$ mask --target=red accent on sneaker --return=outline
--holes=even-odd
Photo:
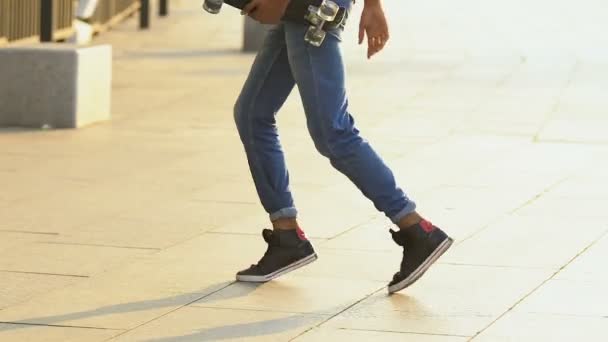
[[[297,228],[296,231],[298,236],[301,240],[306,241],[308,240],[307,237],[306,238],[304,231],[299,228]]]
[[[428,233],[432,232],[435,228],[435,226],[430,222],[426,220],[422,219],[419,224],[426,233]]]

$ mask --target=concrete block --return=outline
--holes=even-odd
[[[273,25],[264,25],[257,22],[251,18],[245,15],[244,32],[244,38],[243,51],[248,52],[257,52],[261,47],[268,31]]]
[[[111,78],[112,70],[112,51],[109,45],[82,47],[66,44],[39,44],[32,46],[11,47],[0,50],[0,126],[75,128],[110,118]]]

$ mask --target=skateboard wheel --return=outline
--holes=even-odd
[[[318,16],[319,8],[316,7],[311,5],[308,9],[308,13],[306,14],[305,19],[310,23],[315,26],[320,26],[322,22],[322,19]]]
[[[203,9],[209,13],[214,14],[218,14],[220,11],[223,4],[223,0],[204,0],[203,7]]]
[[[336,3],[330,0],[324,0],[319,7],[317,14],[322,20],[329,22],[333,21],[336,17],[340,8],[339,7]]]
[[[323,42],[325,38],[326,34],[324,31],[314,26],[311,26],[307,31],[305,37],[305,41],[316,47],[320,47]]]

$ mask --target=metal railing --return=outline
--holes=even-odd
[[[8,18],[4,18],[9,16],[8,15],[8,1],[0,0],[0,45],[7,43],[8,39],[8,26],[9,28]]]
[[[0,44],[7,43],[34,41],[39,39],[41,31],[41,10],[42,0],[0,0]],[[74,0],[53,0],[52,7],[53,40],[61,40],[67,38],[73,32]]]
[[[57,41],[66,39],[74,32],[73,23],[78,0],[0,0],[0,45],[39,41]],[[140,28],[148,28],[150,16],[150,0],[100,0],[93,15],[88,21],[93,27],[94,31],[98,33],[106,30],[140,10]],[[165,17],[168,13],[168,0],[159,0],[159,15]]]
[[[99,2],[96,10],[93,15],[88,21],[93,27],[96,32],[103,31],[121,21],[125,18],[137,12],[140,7],[141,1],[139,0],[103,0]]]

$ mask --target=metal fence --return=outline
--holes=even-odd
[[[41,0],[0,0],[0,43],[11,43],[38,40],[40,35]],[[53,0],[53,40],[59,40],[67,38],[73,31],[73,23],[75,4],[74,0]]]
[[[0,0],[0,45],[11,44],[16,44],[41,40],[47,41],[51,40],[55,41],[64,40],[73,34],[73,26],[78,0]],[[147,28],[149,24],[150,0],[99,0],[96,10],[91,18],[87,20],[93,27],[95,32],[104,31],[140,10],[141,21],[139,25],[143,28]],[[159,15],[164,16],[168,14],[168,0],[159,0]]]
[[[93,25],[95,31],[97,32],[105,30],[116,23],[133,14],[140,8],[141,0],[103,0],[100,1],[96,10],[89,22]]]
[[[9,24],[7,19],[5,19],[5,16],[7,16],[8,10],[8,2],[4,0],[0,0],[0,45],[5,44],[8,40],[8,28]]]

